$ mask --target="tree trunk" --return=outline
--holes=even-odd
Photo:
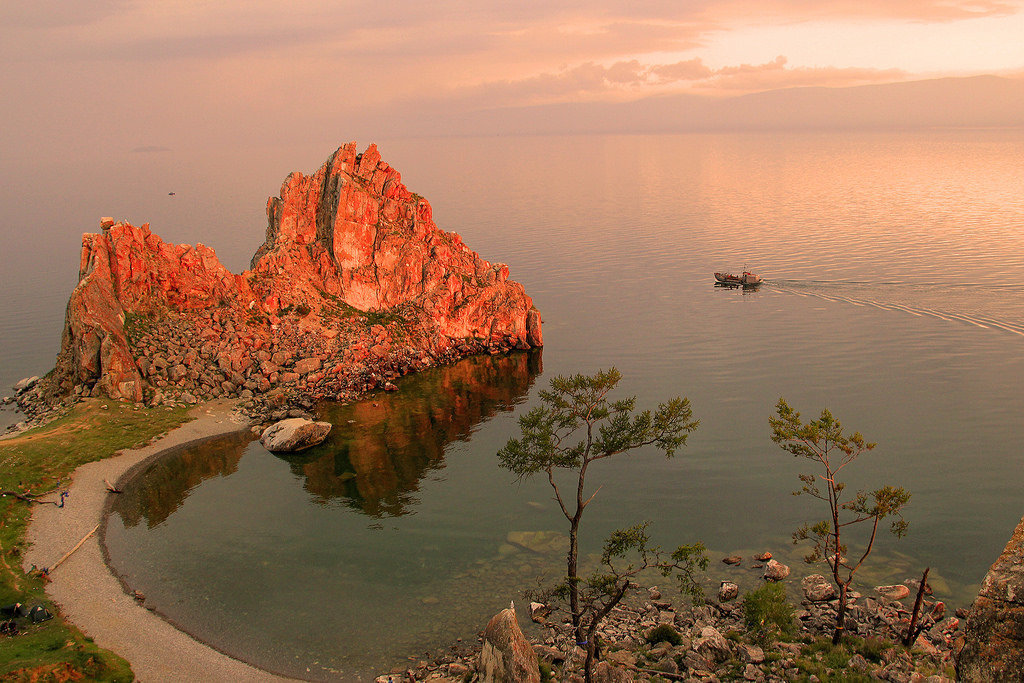
[[[903,642],[906,647],[911,647],[916,638],[917,625],[921,610],[923,599],[927,586],[927,578],[931,567],[927,567],[924,571],[920,585],[917,594],[908,630]]]
[[[596,659],[596,655],[597,647],[596,638],[593,632],[594,628],[589,630],[586,649],[586,656],[584,664],[584,675],[585,683],[591,683],[593,670]]]
[[[844,583],[840,583],[839,602],[838,600],[836,626],[832,641],[833,645],[838,645],[844,635],[847,598],[848,584]]]
[[[586,641],[582,623],[582,616],[579,601],[578,556],[578,529],[579,523],[578,515],[576,519],[571,520],[569,539],[569,550],[567,560],[567,579],[569,586],[569,593],[570,611],[574,637],[577,645],[583,646]]]

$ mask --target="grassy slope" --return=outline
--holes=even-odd
[[[131,405],[109,400],[91,399],[76,406],[68,415],[12,439],[0,441],[0,490],[38,493],[54,489],[62,482],[66,485],[72,472],[79,465],[111,456],[120,450],[144,444],[188,420],[186,408],[136,409]],[[65,680],[78,674],[89,680],[131,681],[133,677],[128,661],[100,648],[73,626],[64,622],[56,608],[45,596],[43,579],[36,574],[26,575],[21,566],[21,557],[30,511],[30,505],[9,495],[0,499],[0,606],[20,602],[29,605],[43,603],[57,617],[35,626],[23,619],[19,620],[24,630],[14,637],[0,636],[0,680]]]

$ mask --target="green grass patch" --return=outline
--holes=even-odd
[[[742,603],[744,618],[748,633],[753,640],[764,649],[768,649],[774,642],[782,638],[791,638],[795,636],[797,628],[793,616],[793,609],[787,600],[784,586],[780,583],[766,583],[755,590],[749,592],[745,595]]]
[[[37,494],[66,486],[72,473],[79,465],[109,457],[120,450],[142,445],[188,420],[186,408],[135,409],[133,405],[110,400],[90,399],[77,405],[66,415],[46,425],[0,442],[0,489]],[[24,630],[14,637],[0,636],[0,680],[62,680],[79,675],[87,680],[112,681],[131,681],[133,677],[129,664],[121,658],[96,646],[76,628],[63,622],[56,608],[45,596],[43,579],[37,574],[25,574],[21,562],[30,510],[28,504],[11,496],[0,497],[0,606],[18,602],[29,605],[42,604],[55,615],[54,619],[33,626],[27,618],[18,620]]]
[[[680,645],[682,641],[681,637],[677,630],[672,626],[668,624],[660,624],[652,629],[645,637],[649,644],[655,645],[661,642],[667,642],[674,646]]]
[[[128,312],[126,313],[123,327],[127,338],[132,346],[137,346],[140,341],[141,337],[150,332],[154,325],[154,321],[153,317],[148,315]]]
[[[839,645],[833,645],[830,638],[823,637],[814,639],[803,646],[801,655],[793,660],[801,675],[801,680],[806,680],[812,675],[817,676],[822,682],[839,681],[855,683],[868,683],[874,680],[869,674],[849,669],[847,665],[853,654],[860,654],[870,661],[880,662],[881,652],[894,645],[874,638],[865,639],[846,636]]]

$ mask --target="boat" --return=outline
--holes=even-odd
[[[753,287],[761,284],[762,280],[761,277],[748,271],[744,271],[739,276],[729,273],[714,272],[714,274],[717,284],[736,287]]]

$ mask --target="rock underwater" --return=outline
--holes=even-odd
[[[156,403],[163,397],[188,393],[204,397],[261,394],[281,388],[314,398],[343,398],[384,385],[396,376],[475,353],[542,347],[541,318],[521,284],[508,280],[508,266],[490,263],[468,248],[457,234],[438,229],[427,200],[410,192],[372,144],[360,155],[351,142],[337,149],[311,177],[292,172],[284,181],[279,196],[268,199],[266,239],[253,256],[249,270],[237,275],[226,270],[209,247],[167,244],[145,225],[137,226],[104,218],[99,234],[84,234],[79,281],[69,300],[61,346],[54,372],[45,378],[47,395],[100,395]]]

